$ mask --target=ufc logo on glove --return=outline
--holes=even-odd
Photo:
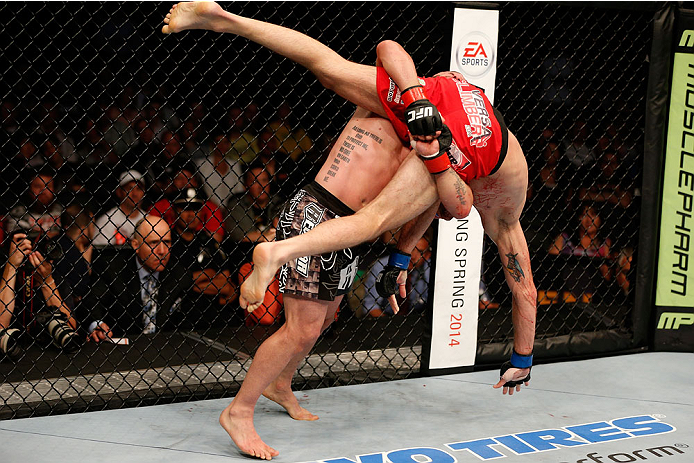
[[[415,120],[433,116],[433,110],[431,106],[423,107],[409,113],[408,123]]]

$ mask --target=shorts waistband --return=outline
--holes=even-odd
[[[348,216],[356,213],[316,181],[311,182],[302,188],[315,198],[322,204],[340,216]]]
[[[502,137],[502,145],[500,150],[498,162],[492,170],[489,175],[496,173],[502,165],[507,153],[508,149],[508,130],[503,117],[501,113],[495,108],[493,108],[494,114],[500,126]]]

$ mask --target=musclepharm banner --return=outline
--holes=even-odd
[[[656,299],[656,306],[690,308],[694,307],[694,254],[692,250],[692,230],[694,226],[693,209],[694,187],[694,18],[682,14],[679,24],[673,66],[671,96],[667,135],[662,200]]]
[[[434,286],[432,327],[429,369],[451,368],[474,365],[477,346],[477,331],[480,273],[484,232],[478,212],[473,208],[469,217],[463,220],[439,221]],[[450,69],[462,73],[468,81],[484,89],[490,101],[494,103],[499,14],[498,10],[484,10],[457,8],[454,14],[454,26],[452,42]]]

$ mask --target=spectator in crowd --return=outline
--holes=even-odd
[[[428,295],[428,287],[431,264],[431,252],[429,241],[425,236],[418,241],[411,254],[408,272],[407,289],[407,301],[403,304],[399,304],[401,308],[400,313],[404,314],[410,311],[420,312],[426,307]],[[363,312],[357,314],[362,316],[379,317],[394,314],[387,298],[379,297],[376,287],[376,278],[388,264],[389,255],[385,255],[374,262],[365,280],[366,293],[363,303]]]
[[[570,132],[570,136],[563,142],[562,147],[564,157],[570,162],[574,172],[571,179],[583,179],[588,177],[594,167],[596,156],[593,150],[588,144],[588,128],[585,121],[576,121],[573,126]]]
[[[47,164],[42,152],[39,149],[39,144],[31,137],[18,131],[15,135],[14,139],[17,140],[17,153],[12,162],[15,166],[15,171],[20,172],[22,168],[27,167],[34,169],[38,169]]]
[[[62,298],[54,278],[50,250],[42,249],[46,256],[37,250],[36,243],[31,241],[25,233],[17,232],[9,241],[9,250],[0,285],[0,353],[15,358],[22,352],[19,343],[20,336],[25,330],[37,335],[34,339],[49,338],[57,347],[70,352],[79,346],[79,337],[76,331],[77,323],[70,310]]]
[[[231,151],[231,143],[226,135],[222,134],[217,134],[213,136],[213,140],[211,151],[208,156],[198,160],[196,164],[198,169],[199,174],[203,182],[202,186],[207,197],[216,203],[222,205],[226,205],[234,195],[244,192],[244,186],[241,178],[242,174],[241,166],[240,162],[230,162],[226,155]]]
[[[527,241],[530,248],[537,251],[547,249],[549,243],[561,230],[562,223],[566,223],[565,211],[568,207],[568,186],[569,180],[564,177],[567,170],[567,161],[562,158],[561,148],[554,138],[554,130],[544,128],[541,139],[541,148],[542,156],[531,171],[531,181],[529,185],[528,196],[522,220]]]
[[[75,143],[71,137],[63,131],[59,124],[59,120],[63,118],[59,105],[55,102],[44,101],[35,108],[35,116],[38,126],[35,133],[40,136],[46,141],[43,144],[45,152],[44,155],[50,164],[58,168],[65,162],[77,162],[78,158]]]
[[[147,334],[187,327],[184,299],[189,294],[193,284],[190,274],[186,269],[171,260],[172,235],[169,227],[164,219],[154,216],[146,216],[136,224],[135,231],[129,242],[134,252],[118,254],[106,262],[100,260],[95,263],[92,289],[82,303],[83,308],[91,311],[88,318],[97,320],[87,328],[91,335],[101,323],[107,324],[116,336]]]
[[[249,121],[246,118],[242,109],[238,107],[232,107],[227,114],[227,120],[230,130],[227,136],[231,144],[231,156],[227,153],[227,157],[233,161],[241,159],[246,164],[251,163],[255,158],[258,152],[256,135],[250,127]]]
[[[123,115],[123,111],[116,103],[102,109],[104,109],[101,125],[104,129],[103,132],[103,139],[110,145],[110,150],[114,153],[117,159],[122,159],[136,142],[138,138],[131,126],[131,122]]]
[[[199,193],[201,184],[196,173],[196,166],[191,162],[187,162],[179,158],[173,161],[167,170],[168,178],[168,184],[165,188],[165,197],[157,201],[149,212],[152,215],[164,217],[169,225],[173,226],[177,215],[171,204],[172,199],[178,197],[181,191],[187,188],[195,188]],[[205,229],[209,233],[220,243],[225,235],[223,213],[219,205],[206,198],[204,206],[197,213],[198,222],[197,227]]]
[[[163,149],[160,155],[161,160],[167,167],[174,159],[180,158],[184,155],[183,144],[180,139],[179,135],[169,130],[164,130],[161,134],[160,138]]]
[[[609,260],[611,243],[610,238],[603,238],[600,233],[602,220],[593,204],[586,204],[581,208],[578,218],[578,228],[576,232],[564,232],[558,235],[548,249],[549,254],[555,256],[563,256],[569,258],[588,258],[590,261],[572,259],[568,265],[562,266],[561,275],[564,284],[564,288],[575,296],[582,294],[591,294],[601,287],[601,280],[611,280],[610,272],[611,268]]]
[[[103,126],[105,122],[102,118],[98,118],[98,122],[92,117],[86,116],[80,124],[82,130],[84,134],[84,138],[77,148],[78,159],[85,161],[90,166],[98,165],[107,160],[108,155],[111,151],[111,147],[104,137],[104,132],[107,128]]]
[[[205,156],[205,152],[202,147],[205,141],[208,137],[207,128],[205,124],[205,120],[208,112],[201,102],[197,101],[191,105],[191,111],[189,116],[183,123],[180,129],[181,136],[184,146],[185,155],[189,158],[196,158]]]
[[[74,311],[76,307],[87,294],[91,286],[91,268],[93,253],[92,241],[95,233],[94,214],[79,203],[74,203],[66,207],[61,217],[61,224],[63,228],[63,233],[56,240],[62,255],[55,261],[54,274],[65,301],[69,308]]]
[[[255,243],[261,241],[274,241],[276,232],[276,220],[281,204],[270,194],[271,184],[271,176],[263,164],[256,162],[249,166],[244,177],[245,193],[232,200],[229,205],[229,213],[226,223],[226,227],[232,240],[239,242],[248,242]]]
[[[623,249],[619,252],[616,260],[615,277],[617,283],[621,291],[621,295],[626,298],[630,295],[632,286],[630,279],[630,275],[633,263],[634,256],[634,252],[633,248],[628,247]]]
[[[205,200],[192,188],[185,188],[179,192],[179,196],[172,200],[172,205],[177,215],[173,226],[171,256],[172,261],[186,269],[191,274],[193,282],[193,290],[196,294],[191,296],[195,315],[193,325],[197,328],[207,328],[221,322],[227,322],[230,314],[225,313],[225,307],[237,298],[236,289],[227,266],[227,258],[219,243],[201,226],[198,212],[205,206]]]
[[[307,171],[301,170],[296,162],[283,151],[280,141],[270,128],[263,129],[258,138],[259,151],[256,159],[263,164],[268,172],[271,176],[273,186],[280,197],[285,199],[289,197],[293,194],[297,184],[301,184],[305,182]]]
[[[626,209],[631,205],[632,199],[632,193],[621,185],[629,182],[626,178],[626,173],[621,167],[617,154],[613,151],[607,150],[600,155],[598,175],[590,186],[585,186],[580,189],[579,196],[580,200],[587,200],[602,203],[606,203]]]
[[[116,189],[115,194],[119,202],[117,206],[97,218],[96,223],[96,233],[92,244],[101,246],[108,245],[125,245],[132,236],[136,223],[144,217],[142,207],[145,191],[143,175],[135,170],[129,170],[122,173],[119,177],[118,187]]]
[[[18,229],[30,230],[35,229],[51,235],[57,235],[60,230],[59,220],[63,209],[55,197],[57,193],[55,171],[49,167],[45,167],[32,174],[24,199],[20,204],[11,209],[6,221],[7,232],[11,232]]]
[[[292,109],[286,101],[279,105],[275,118],[266,127],[271,130],[280,142],[280,149],[293,160],[297,161],[312,149],[314,143],[302,127],[295,127],[295,124],[290,123],[292,116]]]

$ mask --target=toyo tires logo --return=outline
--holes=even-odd
[[[359,455],[354,458],[343,457],[314,460],[304,463],[409,463],[425,461],[429,463],[448,463],[500,459],[510,455],[528,456],[527,462],[534,461],[532,456],[542,452],[593,445],[601,443],[669,433],[676,431],[675,427],[659,420],[656,415],[642,415],[576,425],[553,429],[545,429],[449,443],[440,448],[426,447],[416,447]],[[670,455],[685,452],[676,447],[687,448],[677,444],[673,446],[663,446],[637,451],[657,456]],[[593,452],[579,462],[600,461],[598,453]],[[637,461],[633,460],[615,459],[612,461]],[[640,454],[641,460],[647,458]]]

